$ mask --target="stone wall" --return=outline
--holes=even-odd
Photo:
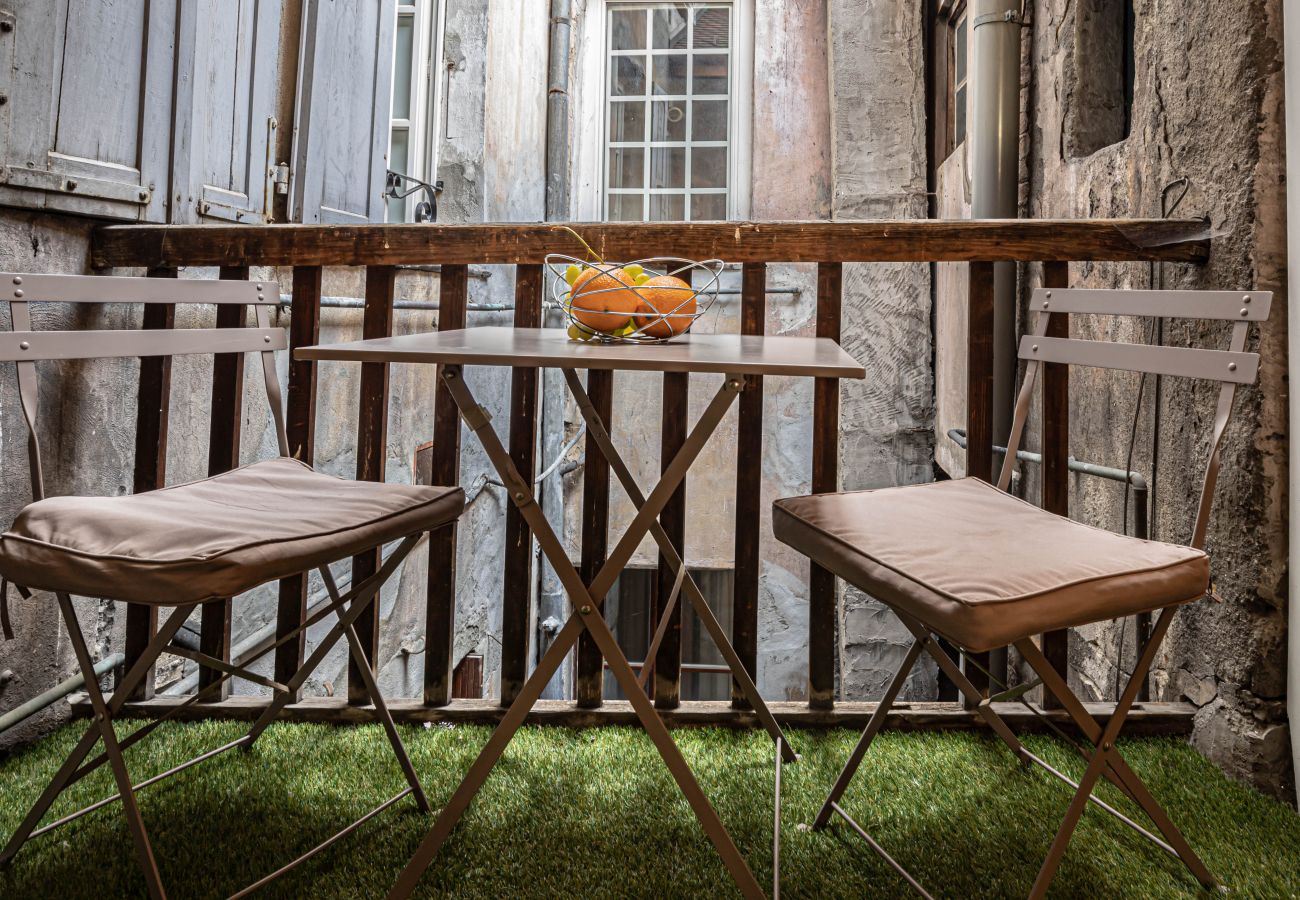
[[[1279,796],[1293,796],[1283,700],[1285,659],[1286,323],[1284,248],[1280,0],[1211,0],[1191,5],[1148,0],[1136,1],[1135,85],[1130,132],[1123,136],[1110,69],[1115,64],[1115,20],[1123,5],[1105,0],[1041,0],[1032,5],[1029,87],[1028,215],[1035,217],[1207,217],[1214,235],[1212,257],[1205,266],[1073,265],[1071,283],[1091,287],[1264,289],[1276,292],[1272,317],[1253,341],[1265,359],[1258,387],[1238,392],[1234,423],[1228,433],[1209,540],[1216,596],[1180,611],[1157,663],[1152,696],[1198,705],[1193,743],[1229,773]],[[1080,458],[1123,467],[1133,433],[1132,468],[1154,478],[1152,535],[1160,540],[1187,541],[1203,472],[1216,387],[1164,379],[1157,390],[1156,380],[1079,370],[1071,375],[1073,453]],[[1078,629],[1072,641],[1072,681],[1085,697],[1113,699],[1116,667],[1132,663],[1133,630],[1109,625]],[[1122,530],[1123,486],[1075,475],[1071,514],[1113,530]],[[1163,332],[1164,342],[1180,345],[1211,341],[1226,347],[1226,329],[1176,321]],[[1076,335],[1138,340],[1153,336],[1130,319],[1076,323]],[[1040,275],[1029,271],[1026,293]]]

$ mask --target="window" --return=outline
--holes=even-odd
[[[967,85],[969,46],[968,16],[963,6],[954,21],[952,28],[953,34],[952,47],[953,51],[951,120],[953,147],[959,146],[965,141],[967,118]]]
[[[654,568],[630,568],[623,571],[609,593],[606,603],[606,615],[619,645],[638,672],[653,636],[656,624],[654,613],[658,570]],[[682,608],[681,652],[682,656],[681,699],[686,700],[713,700],[730,699],[731,677],[722,656],[683,595],[678,598]],[[734,571],[729,569],[692,569],[690,572],[724,631],[731,634]],[[607,668],[604,681],[604,696],[610,699],[627,699]]]
[[[419,182],[433,182],[437,169],[439,111],[443,0],[404,0],[398,4],[395,49],[388,170]],[[427,198],[424,192],[417,190],[405,199],[388,199],[387,204],[387,222],[414,222],[417,205]],[[401,191],[417,186],[408,182]]]
[[[737,125],[737,21],[735,3],[633,3],[609,2],[606,7],[605,114],[603,217],[611,221],[679,221],[724,220],[736,213],[733,195]]]

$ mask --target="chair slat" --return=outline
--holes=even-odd
[[[1022,338],[1019,355],[1023,359],[1140,372],[1170,376],[1199,378],[1242,384],[1254,383],[1257,375],[1259,356],[1254,353],[1071,339],[1041,337],[1027,335]]]
[[[1250,321],[1263,321],[1268,318],[1273,294],[1267,291],[1131,290],[1039,288],[1034,291],[1030,309],[1038,312],[1121,315],[1131,316]]]
[[[105,330],[101,331],[34,331],[0,332],[0,361],[54,360],[170,356],[197,354],[248,352],[287,349],[287,340],[283,330],[276,328],[216,328],[166,331]]]
[[[125,276],[55,275],[14,273],[2,273],[0,281],[6,292],[0,299],[7,299],[42,302],[109,303],[133,303],[262,304],[271,305],[279,303],[279,287],[277,283],[239,280],[181,279]]]

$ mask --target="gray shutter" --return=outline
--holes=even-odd
[[[282,0],[193,0],[182,5],[178,71],[186,74],[177,85],[174,170],[173,180],[176,203],[171,221],[190,223],[209,220],[255,223],[269,222],[275,145],[275,107],[279,65],[279,40]]]
[[[165,221],[166,209],[177,0],[8,0],[0,17],[0,93],[8,100],[1,106],[0,203],[139,221]]]
[[[304,223],[353,224],[384,220],[385,208],[382,197],[387,166],[396,8],[396,0],[304,0],[303,39],[297,98],[297,116],[292,181],[292,220]]]

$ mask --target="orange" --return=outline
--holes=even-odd
[[[606,270],[590,267],[583,270],[573,282],[571,311],[574,318],[594,331],[607,333],[616,331],[628,323],[639,302],[635,293],[628,289],[633,283],[633,279],[620,269],[610,268]]]
[[[637,287],[640,301],[636,324],[643,334],[659,338],[668,338],[685,331],[692,323],[697,304],[695,291],[688,283],[674,276],[663,275],[650,278]],[[657,315],[667,315],[661,319]]]

